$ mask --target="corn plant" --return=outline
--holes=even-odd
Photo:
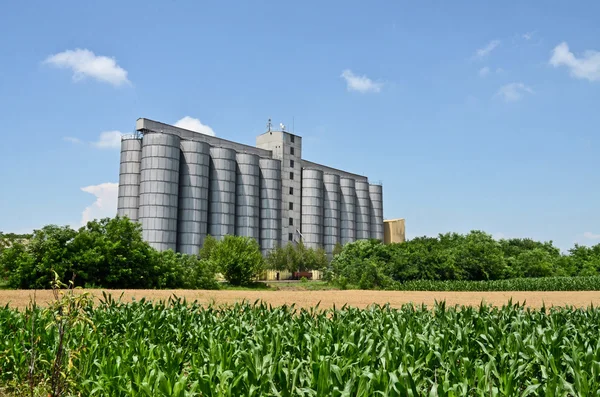
[[[106,396],[499,396],[583,396],[600,395],[600,309],[563,307],[535,310],[510,302],[502,308],[483,305],[477,307],[447,306],[443,301],[432,307],[406,305],[397,310],[385,305],[366,308],[298,309],[294,306],[271,307],[261,302],[206,307],[174,297],[164,302],[137,301],[125,303],[106,294],[99,304],[87,313],[94,329],[85,322],[74,323],[65,337],[65,346],[72,351],[69,376],[73,381],[66,384],[65,395]],[[26,314],[6,307],[0,310],[0,385],[10,388],[27,378],[29,333],[35,332],[37,357],[36,372],[41,379],[51,377],[57,334],[55,329],[43,326],[54,321],[51,313],[37,309],[35,328],[30,328]]]

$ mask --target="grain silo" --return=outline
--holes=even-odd
[[[357,180],[355,183],[355,189],[357,201],[356,202],[356,218],[355,222],[356,228],[356,240],[365,240],[370,238],[371,229],[370,226],[370,209],[371,205],[369,195],[369,185],[367,181]]]
[[[235,235],[235,213],[236,179],[236,154],[235,150],[227,148],[211,147],[210,151],[211,161],[210,166],[209,211],[209,234],[220,241],[225,235]]]
[[[340,213],[341,205],[340,176],[335,174],[325,173],[323,177],[324,197],[324,215],[323,219],[324,225],[323,231],[324,229],[323,245],[325,250],[328,255],[332,254],[335,247],[341,241],[340,237],[341,225]]]
[[[281,207],[282,197],[281,170],[281,161],[276,159],[262,158],[259,160],[260,176],[260,244],[262,252],[266,255],[270,251],[280,245],[281,235]]]
[[[343,245],[355,241],[356,237],[356,226],[355,222],[356,216],[356,203],[355,180],[348,177],[340,177],[341,203],[341,209],[340,213],[341,225],[341,244]]]
[[[182,253],[189,254],[198,254],[199,250],[202,245],[207,234],[209,177],[210,147],[207,143],[194,141],[181,141],[180,145],[181,149],[179,191],[177,250]]]
[[[381,185],[369,184],[367,177],[303,159],[302,137],[289,132],[281,124],[279,130],[274,130],[271,123],[267,123],[267,131],[256,138],[256,147],[188,130],[171,125],[141,118],[136,123],[137,134],[122,136],[118,202],[118,214],[140,222],[143,230],[143,238],[153,247],[159,250],[173,249],[183,253],[197,254],[207,233],[220,240],[226,235],[242,235],[257,239],[264,254],[282,244],[304,242],[307,247],[325,249],[330,256],[337,242],[345,244],[361,239],[383,237],[383,206]]]
[[[133,136],[124,136],[121,142],[120,165],[119,177],[118,200],[118,215],[122,217],[127,217],[133,221],[138,221],[139,197],[140,177],[142,142],[139,137]]]
[[[256,154],[246,153],[236,153],[237,169],[236,200],[235,234],[241,236],[251,237],[259,242],[260,220],[259,216],[260,208],[260,177],[259,158]]]
[[[139,218],[143,232],[143,238],[153,247],[158,250],[176,249],[178,205],[178,196],[180,153],[180,138],[174,135],[149,133],[143,137],[142,144],[140,187]]]
[[[369,191],[371,206],[371,238],[376,239],[383,241],[384,239],[384,228],[383,205],[383,198],[382,185],[378,184],[369,184]]]
[[[301,226],[302,240],[306,247],[315,249],[323,247],[323,171],[315,169],[310,169],[306,168],[302,170],[302,177],[301,200],[302,205],[301,216]]]

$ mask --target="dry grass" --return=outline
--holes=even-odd
[[[445,300],[448,305],[478,305],[482,302],[499,306],[507,303],[512,298],[513,302],[525,303],[529,306],[539,309],[543,304],[547,306],[567,306],[585,307],[591,305],[600,306],[600,291],[552,292],[433,292],[387,291],[332,290],[322,291],[246,291],[224,290],[217,291],[197,290],[104,290],[116,299],[123,294],[122,300],[126,302],[143,298],[155,300],[167,299],[174,294],[189,301],[197,300],[200,304],[229,304],[246,300],[251,302],[262,300],[274,306],[293,303],[301,307],[313,307],[320,301],[320,307],[340,307],[345,304],[356,307],[365,307],[373,303],[382,304],[388,303],[395,308],[407,303],[433,305],[435,301]],[[28,305],[33,294],[32,290],[0,290],[0,305],[9,304],[10,307],[24,308]],[[50,290],[37,290],[37,303],[43,305],[53,298]],[[102,290],[89,290],[98,298],[102,296]]]

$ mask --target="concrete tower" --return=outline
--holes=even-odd
[[[292,241],[299,241],[300,237],[299,231],[301,230],[301,192],[302,164],[301,160],[302,148],[302,138],[292,134],[283,130],[277,131],[268,131],[260,135],[256,139],[256,147],[262,149],[272,151],[272,157],[281,161],[282,199],[282,233],[281,238],[282,246]]]

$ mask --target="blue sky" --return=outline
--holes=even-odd
[[[385,218],[406,217],[408,236],[431,235],[451,231],[484,230],[498,237],[527,237],[553,241],[564,250],[576,243],[600,243],[600,176],[597,156],[600,146],[600,31],[598,2],[415,2],[268,2],[134,1],[120,2],[31,1],[0,4],[0,98],[2,187],[0,193],[0,231],[25,232],[49,223],[78,225],[85,219],[115,214],[119,150],[112,146],[119,134],[132,132],[139,116],[173,124],[185,117],[218,136],[252,145],[268,119],[291,126],[304,138],[304,158],[383,180]]]

